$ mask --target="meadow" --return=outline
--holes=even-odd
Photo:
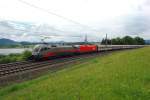
[[[147,47],[143,48],[124,51],[120,51],[109,54],[102,57],[98,57],[79,64],[60,70],[56,72],[50,72],[46,75],[40,77],[36,79],[12,85],[5,87],[1,87],[0,90],[0,100],[150,100],[150,47]]]

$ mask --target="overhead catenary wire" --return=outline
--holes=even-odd
[[[51,15],[53,15],[65,20],[75,24],[78,25],[79,25],[85,28],[85,27],[93,31],[97,32],[98,31],[92,28],[87,25],[81,23],[77,21],[71,19],[67,17],[61,15],[53,12],[47,9],[45,9],[34,4],[32,4],[23,0],[17,0],[20,2],[31,7],[42,11],[47,13]]]
[[[44,33],[48,33],[50,32],[43,32],[35,31],[31,33],[39,33],[37,34],[41,36],[45,37],[43,36],[47,37],[57,36],[60,37],[83,37],[79,35],[64,35],[66,36],[62,35],[56,33],[58,32],[52,32],[54,33],[50,35],[50,34],[47,36],[45,35],[48,35]],[[20,29],[15,29],[17,30],[25,33],[26,32],[30,32],[32,31]],[[62,32],[63,32],[63,31],[55,29],[55,31]]]

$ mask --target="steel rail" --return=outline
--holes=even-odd
[[[13,63],[11,67],[9,63],[8,66],[10,67],[5,67],[0,69],[0,77],[2,77],[10,74],[23,72],[24,71],[34,69],[41,67],[54,65],[57,64],[66,62],[71,61],[78,60],[83,58],[87,58],[97,56],[98,56],[102,53],[94,53],[90,54],[87,54],[83,55],[75,56],[64,58],[62,58],[51,60],[40,62],[36,62],[32,63],[32,62],[26,64],[22,64],[22,62],[19,66],[19,63],[16,67],[16,62],[13,66]]]

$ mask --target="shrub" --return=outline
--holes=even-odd
[[[29,58],[29,56],[30,58],[32,54],[31,51],[30,51],[27,50],[23,52],[22,56],[23,60],[25,60]]]
[[[6,63],[18,61],[22,61],[27,59],[31,56],[31,52],[29,51],[25,51],[21,54],[10,54],[5,56],[3,55],[0,56],[0,63]]]

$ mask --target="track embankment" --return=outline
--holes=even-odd
[[[36,62],[31,61],[27,61],[17,62],[5,64],[0,64],[0,86],[7,85],[11,84],[15,82],[21,82],[27,80],[32,79],[36,77],[40,76],[50,71],[52,71],[52,72],[57,70],[63,68],[76,64],[83,62],[87,62],[89,58],[90,59],[91,59],[95,57],[102,56],[108,54],[112,52],[119,51],[117,50],[113,51],[97,52],[93,53],[85,54],[73,56],[59,58],[57,59],[53,59],[45,61]]]
[[[95,57],[105,55],[113,51],[109,51],[109,52],[94,53],[81,55],[75,56],[66,57],[55,59],[50,60],[46,61],[35,62],[27,61],[21,62],[17,62],[5,64],[1,64],[0,67],[0,84],[1,86],[10,84],[15,82],[19,82],[27,80],[32,79],[46,73],[50,71],[55,71],[62,68],[76,64],[87,61],[87,59],[91,59]]]

